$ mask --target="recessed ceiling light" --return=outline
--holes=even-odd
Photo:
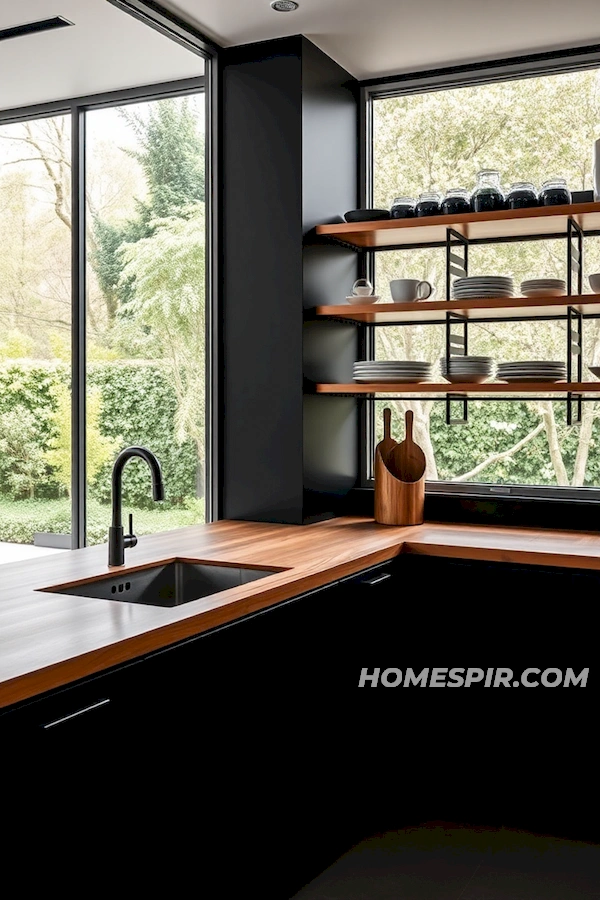
[[[283,12],[289,12],[294,11],[298,8],[299,4],[293,0],[273,0],[270,5],[273,10]]]

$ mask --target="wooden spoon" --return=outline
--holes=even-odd
[[[375,452],[379,451],[383,460],[385,460],[390,452],[397,446],[397,442],[391,438],[391,409],[387,408],[383,410],[384,432],[384,438],[376,445]]]
[[[421,449],[413,440],[413,425],[414,415],[412,411],[408,410],[405,416],[405,424],[406,432],[404,441],[398,444],[390,451],[386,461],[389,471],[398,479],[405,482],[415,482],[420,480],[425,473],[426,463],[425,455]]]

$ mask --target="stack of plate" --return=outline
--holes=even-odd
[[[452,383],[482,383],[492,376],[493,372],[493,360],[489,357],[465,356],[459,356],[455,357],[451,357],[449,367],[445,357],[440,360],[441,373],[444,379]]]
[[[552,279],[534,279],[526,280],[521,283],[521,291],[524,297],[547,296],[562,296],[566,294],[567,285],[563,279]]]
[[[497,375],[498,380],[508,382],[556,382],[566,380],[567,372],[565,363],[553,361],[524,361],[498,364]]]
[[[418,383],[430,380],[432,364],[428,362],[404,361],[371,361],[355,362],[353,370],[354,381],[361,383]]]
[[[456,279],[453,284],[452,289],[453,299],[487,298],[514,297],[514,284],[512,278],[499,276],[484,276],[478,277],[474,276]]]

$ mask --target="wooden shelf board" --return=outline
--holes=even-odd
[[[368,324],[420,323],[440,321],[444,320],[446,312],[455,312],[463,314],[469,319],[484,320],[501,318],[505,319],[567,317],[567,306],[585,315],[600,315],[600,294],[589,294],[556,297],[475,299],[463,300],[441,300],[406,303],[347,304],[341,305],[316,307],[314,311],[317,317],[335,317]]]
[[[392,219],[384,221],[322,225],[316,227],[316,234],[323,237],[336,238],[359,248],[370,249],[384,248],[399,245],[407,246],[414,245],[439,244],[445,242],[447,228],[451,227],[471,241],[499,241],[512,238],[525,239],[539,236],[566,235],[568,218],[572,218],[585,232],[600,230],[600,202],[548,207],[540,207],[518,210],[507,210],[485,213],[467,213],[455,216],[440,216],[412,219]]]
[[[516,394],[537,393],[552,394],[572,392],[577,393],[600,393],[600,381],[595,382],[569,383],[564,382],[552,383],[543,382],[529,383],[508,383],[494,382],[479,384],[457,384],[428,382],[403,384],[398,383],[340,384],[315,384],[315,391],[320,394],[337,394],[344,393],[351,394],[400,393],[404,394],[413,393],[446,394],[450,393],[487,394]]]

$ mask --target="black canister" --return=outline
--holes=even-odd
[[[463,188],[456,188],[448,191],[441,204],[441,214],[454,215],[471,212],[471,202],[469,192]]]
[[[476,186],[471,198],[472,207],[474,212],[494,212],[505,208],[505,200],[500,183],[500,173],[495,170],[483,170],[478,173]]]
[[[544,182],[541,187],[539,195],[540,203],[545,206],[562,205],[569,205],[571,202],[571,194],[564,178],[554,178]]]
[[[441,194],[434,192],[426,192],[420,194],[415,209],[415,215],[418,217],[423,217],[440,215],[441,211],[440,205],[441,201]]]
[[[416,200],[414,198],[402,196],[397,198],[393,201],[390,213],[392,219],[413,218],[415,215]]]
[[[538,206],[538,196],[533,183],[520,182],[511,184],[506,199],[508,209],[516,209],[529,208]]]

